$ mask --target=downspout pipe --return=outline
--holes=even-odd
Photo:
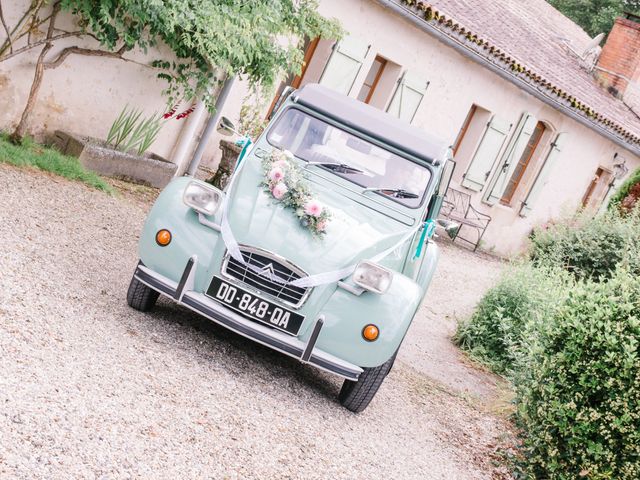
[[[195,151],[192,157],[185,176],[194,176],[203,157],[204,151],[211,136],[214,132],[216,128],[224,106],[231,90],[236,79],[236,76],[229,76],[225,80],[216,100],[215,107],[215,111],[209,118],[206,124]]]
[[[540,91],[539,89],[490,61],[472,49],[443,32],[434,26],[426,22],[414,12],[397,3],[393,0],[374,0],[381,6],[392,11],[422,30],[469,59],[479,64],[548,105],[611,141],[615,144],[640,157],[640,147],[634,147],[606,129],[599,126],[576,112],[568,106],[557,101]]]

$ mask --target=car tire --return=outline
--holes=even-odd
[[[395,360],[396,354],[395,354],[382,365],[371,368],[364,368],[357,381],[345,380],[338,397],[341,404],[350,411],[357,413],[364,411],[375,395],[391,369]]]
[[[129,306],[141,312],[148,312],[153,308],[159,296],[159,292],[149,287],[133,276],[130,283],[127,294],[127,301]]]

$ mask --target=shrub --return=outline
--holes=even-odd
[[[612,197],[608,206],[609,210],[618,210],[622,213],[627,213],[636,207],[638,199],[640,195],[640,169],[638,169],[627,179]]]
[[[512,267],[499,281],[498,284],[489,290],[480,302],[475,312],[468,322],[461,323],[454,339],[460,346],[469,352],[471,356],[480,360],[490,366],[496,372],[513,376],[519,369],[519,365],[523,360],[523,346],[536,337],[535,331],[551,318],[566,296],[570,280],[562,271],[544,268],[538,269],[529,264]]]
[[[534,230],[531,239],[530,259],[537,265],[550,265],[561,266],[574,274],[577,279],[591,278],[597,281],[608,279],[619,263],[628,259],[633,252],[638,252],[640,245],[640,215],[634,213],[623,218],[615,212],[610,212],[593,218],[586,214],[581,214],[560,223]]]
[[[640,281],[625,269],[621,269],[607,282],[579,282],[571,292],[565,304],[556,313],[554,320],[538,331],[540,348],[530,350],[530,359],[527,363],[528,372],[517,379],[518,418],[526,433],[524,438],[525,472],[533,478],[562,479],[586,478],[593,479],[639,479],[640,473]]]

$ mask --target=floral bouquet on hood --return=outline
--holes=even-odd
[[[300,168],[296,163],[293,154],[286,150],[282,151],[276,149],[267,157],[262,162],[264,177],[262,184],[266,193],[275,199],[278,203],[282,203],[286,208],[290,208],[298,218],[302,226],[308,229],[315,235],[321,235],[325,233],[331,214],[329,210],[313,197],[305,181]]]

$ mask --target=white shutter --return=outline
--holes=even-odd
[[[364,60],[370,48],[369,44],[355,37],[348,36],[344,38],[334,45],[332,54],[327,62],[320,78],[319,83],[340,93],[347,95],[349,94],[362,66]]]
[[[429,82],[425,79],[408,71],[406,71],[398,83],[396,90],[388,107],[387,112],[401,119],[411,123],[420,105],[428,87]]]
[[[538,120],[530,114],[524,113],[507,148],[495,173],[484,201],[492,205],[501,198],[512,175],[535,129]]]
[[[508,122],[494,115],[487,126],[480,142],[463,177],[461,184],[465,187],[475,191],[481,191],[487,181],[496,160],[500,152],[512,125]]]
[[[520,214],[522,217],[526,217],[531,211],[535,202],[548,180],[550,172],[552,171],[553,167],[561,153],[566,141],[566,133],[559,133],[553,143],[550,150],[526,198],[521,207]]]

